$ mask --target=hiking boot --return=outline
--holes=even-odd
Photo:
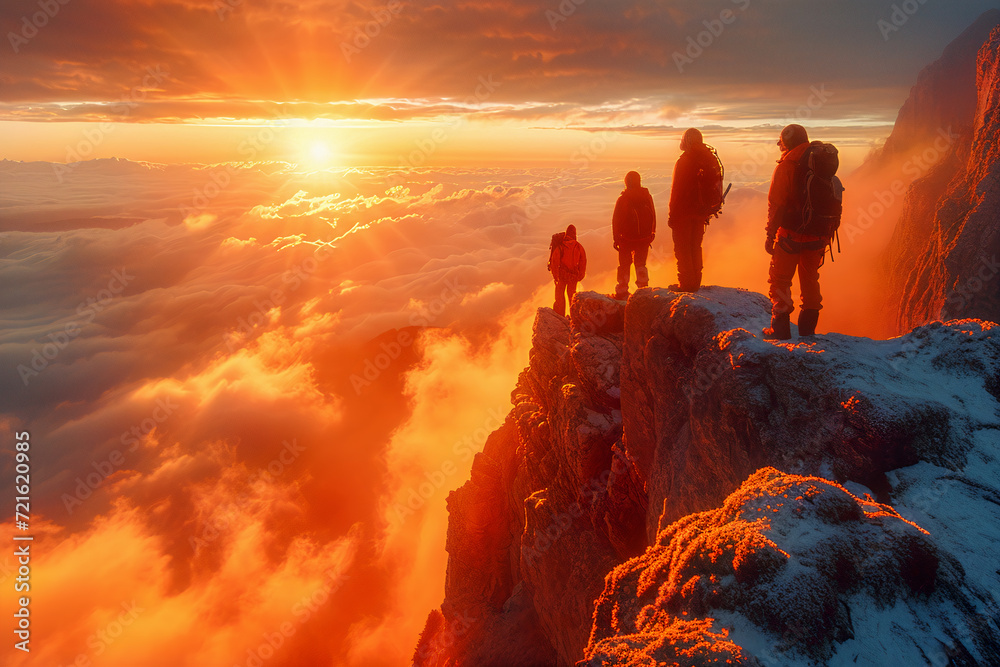
[[[771,326],[763,330],[763,337],[768,340],[788,340],[791,338],[790,325],[790,314],[784,313],[772,315]]]
[[[819,310],[815,309],[804,309],[799,311],[798,320],[798,333],[800,338],[814,336],[819,314]]]

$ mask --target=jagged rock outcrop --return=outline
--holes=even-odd
[[[901,332],[939,318],[973,317],[1000,321],[1000,151],[997,147],[1000,142],[1000,25],[1000,10],[994,10],[983,15],[961,44],[967,44],[985,26],[994,25],[989,37],[979,50],[975,78],[977,101],[966,122],[954,123],[953,137],[927,148],[936,160],[923,160],[934,166],[912,184],[884,259],[888,291],[888,312]],[[919,100],[948,98],[945,84],[937,76],[914,87],[905,128],[917,123],[915,116],[927,115],[921,126],[928,127],[937,122],[940,113]],[[894,146],[913,142],[919,134],[904,129]],[[949,110],[952,118],[966,107],[964,102]],[[954,74],[956,83],[965,78],[960,68]],[[905,120],[902,111],[896,127]]]
[[[549,309],[540,309],[535,322],[529,366],[521,375],[512,396],[513,409],[502,427],[490,436],[482,453],[475,457],[470,481],[449,496],[448,565],[445,600],[440,613],[432,613],[414,658],[417,665],[445,665],[450,657],[468,665],[539,665],[574,664],[588,641],[593,602],[603,586],[603,577],[614,565],[644,549],[645,495],[634,479],[632,463],[622,454],[619,385],[624,303],[591,294],[572,303],[572,325]]]
[[[1000,344],[990,323],[971,321],[931,324],[897,339],[877,341],[832,334],[801,342],[765,342],[758,332],[768,323],[768,302],[761,294],[710,286],[693,295],[648,288],[635,293],[626,306],[591,292],[577,295],[570,323],[543,308],[536,317],[530,361],[512,395],[514,409],[474,462],[471,480],[449,497],[448,572],[444,604],[432,613],[415,656],[416,665],[572,665],[585,658],[595,601],[603,591],[589,656],[605,655],[608,665],[632,663],[599,653],[610,645],[654,652],[711,649],[692,664],[710,664],[707,654],[792,665],[823,655],[839,661],[851,646],[870,653],[883,635],[916,647],[944,637],[943,649],[984,664],[991,641],[1000,643],[1000,574],[988,555],[1000,533],[1000,475],[990,463],[1000,457]],[[846,514],[836,530],[823,528],[824,510],[785,503],[767,528],[734,517],[758,508],[745,492],[734,505],[725,500],[745,483],[756,489],[812,484],[834,500],[815,500],[817,506],[841,507]],[[806,627],[795,641],[784,636],[789,620],[783,599],[806,590],[800,584],[829,575],[815,609],[852,608],[851,641],[839,616]],[[704,582],[641,612],[630,577],[659,582],[656,565],[667,553],[686,554],[685,578]],[[873,573],[877,562],[918,572],[936,562],[935,599],[927,602],[926,576],[861,577],[842,586],[840,567]],[[797,559],[787,589],[765,592],[776,552],[737,546],[767,544],[767,539]],[[911,602],[941,620],[934,632],[879,610]],[[804,563],[821,547],[803,538],[789,541],[787,530],[815,530],[829,540],[830,558]],[[677,526],[695,526],[719,536],[722,551],[690,552],[707,545]],[[634,608],[635,616],[617,625],[607,622],[607,607]],[[717,558],[727,553],[736,583],[726,580]],[[875,503],[885,503],[930,533],[919,531]],[[861,544],[869,551],[861,560],[838,556]],[[954,529],[977,517],[974,540]],[[728,586],[722,598],[712,597],[712,575]],[[754,475],[768,467],[781,470],[761,481]],[[978,625],[968,620],[973,608],[983,617]],[[855,496],[832,484],[811,477],[843,483]]]

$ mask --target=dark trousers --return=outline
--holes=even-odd
[[[649,278],[646,265],[650,244],[646,242],[620,242],[619,247],[619,266],[617,272],[617,280],[616,295],[621,296],[628,294],[631,270],[631,265],[635,263],[636,287],[641,288],[648,286]]]
[[[791,292],[793,276],[798,271],[801,294],[801,309],[818,310],[822,308],[822,299],[819,282],[819,269],[822,265],[825,257],[825,248],[816,250],[806,250],[796,253],[790,253],[783,249],[780,244],[776,244],[771,261],[769,277],[769,296],[772,303],[772,315],[791,313],[795,309]]]
[[[568,303],[571,304],[573,296],[575,295],[577,287],[577,281],[567,282],[557,282],[555,284],[555,300],[553,308],[560,316],[566,316],[566,307]]]
[[[675,257],[677,263],[678,283],[681,290],[694,291],[700,288],[702,279],[703,261],[702,244],[705,232],[705,225],[700,220],[682,223],[676,223],[672,230]]]

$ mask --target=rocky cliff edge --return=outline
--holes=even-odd
[[[975,320],[936,322],[885,342],[832,334],[781,343],[762,340],[769,304],[761,294],[710,286],[693,295],[642,289],[625,304],[590,292],[576,296],[569,321],[544,308],[537,314],[529,362],[512,394],[513,410],[474,461],[471,479],[449,497],[448,568],[444,603],[430,614],[414,658],[415,665],[523,665],[892,664],[901,655],[912,665],[1000,664],[1000,574],[993,547],[1000,538],[1000,347],[993,324]]]

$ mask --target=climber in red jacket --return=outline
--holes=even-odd
[[[555,302],[553,308],[559,315],[565,317],[567,303],[571,303],[579,282],[585,277],[587,260],[584,248],[577,240],[577,231],[575,225],[569,224],[565,232],[554,235],[550,247],[549,269],[555,282]]]
[[[792,230],[801,226],[804,193],[797,172],[797,165],[810,145],[806,129],[799,124],[790,124],[782,130],[778,142],[782,155],[774,172],[768,197],[768,219],[765,249],[771,256],[769,276],[769,296],[772,303],[771,326],[763,331],[765,338],[784,340],[790,339],[790,315],[794,308],[791,291],[792,279],[798,270],[802,302],[798,320],[799,336],[814,335],[822,300],[819,282],[819,268],[823,265],[828,239],[800,233]]]

